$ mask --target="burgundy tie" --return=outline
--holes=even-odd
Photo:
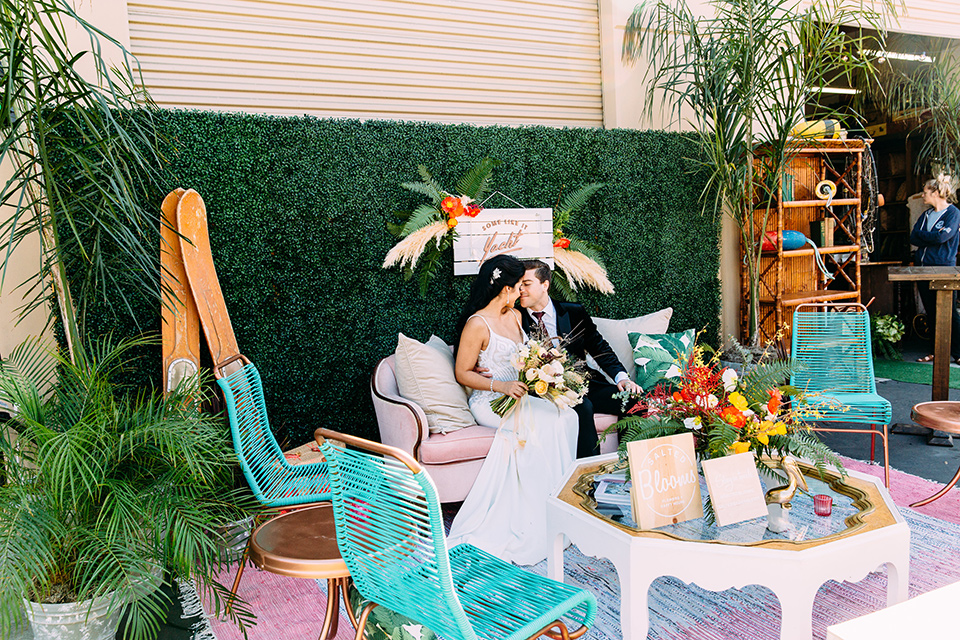
[[[545,337],[549,337],[548,334],[547,329],[543,320],[543,316],[547,313],[544,311],[533,311],[532,314],[536,319],[540,330]]]

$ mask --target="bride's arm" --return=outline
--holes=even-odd
[[[467,322],[461,335],[455,365],[456,378],[459,383],[471,388],[484,391],[493,391],[519,398],[526,392],[526,386],[518,380],[512,381],[504,381],[494,380],[478,373],[474,370],[478,362],[480,352],[487,335],[486,325],[479,319],[473,318]]]

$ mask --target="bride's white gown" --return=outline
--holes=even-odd
[[[575,458],[579,419],[572,409],[560,410],[548,400],[528,395],[523,397],[511,414],[503,420],[490,409],[490,402],[502,395],[496,392],[474,391],[469,400],[469,406],[478,424],[498,430],[474,485],[453,522],[447,546],[469,543],[507,561],[523,565],[534,564],[547,557],[550,545],[546,532],[545,505],[548,494],[556,488]],[[517,380],[517,371],[509,363],[519,344],[490,330],[489,345],[479,356],[479,366],[487,368],[496,380]]]

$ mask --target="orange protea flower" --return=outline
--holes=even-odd
[[[456,226],[457,226],[458,222],[455,217],[450,217],[447,221],[447,223],[448,227],[452,229]]]
[[[776,388],[769,390],[770,399],[767,404],[767,410],[772,415],[776,415],[780,407],[782,399],[782,394],[780,390]]]
[[[567,238],[561,238],[554,242],[553,246],[556,248],[567,249],[570,245],[571,241]]]

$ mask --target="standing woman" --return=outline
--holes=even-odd
[[[518,380],[518,370],[511,365],[511,358],[526,339],[519,311],[514,308],[525,271],[523,263],[513,256],[496,256],[483,263],[471,288],[470,297],[457,325],[459,340],[456,353],[455,371],[458,382],[474,390],[469,400],[470,409],[479,425],[498,430],[474,484],[453,522],[448,540],[449,547],[467,542],[506,561],[524,565],[535,564],[546,558],[551,545],[546,529],[546,499],[575,459],[578,425],[577,413],[570,409],[560,409],[548,400],[528,395],[526,385]],[[504,395],[519,399],[515,409],[502,419],[491,408],[490,403]],[[486,377],[475,371],[478,366],[489,371],[491,377]]]
[[[918,247],[914,260],[916,266],[956,266],[960,236],[957,229],[960,224],[960,210],[952,203],[956,202],[955,191],[950,177],[942,174],[938,178],[929,180],[923,187],[923,203],[929,206],[921,215],[913,229],[910,238],[910,243]],[[951,358],[960,362],[960,316],[956,308],[956,292],[954,290],[951,305],[952,312],[951,335]],[[928,281],[919,281],[918,290],[929,320],[935,328],[936,293],[930,290]],[[919,362],[931,362],[935,357],[931,354],[918,359]]]

